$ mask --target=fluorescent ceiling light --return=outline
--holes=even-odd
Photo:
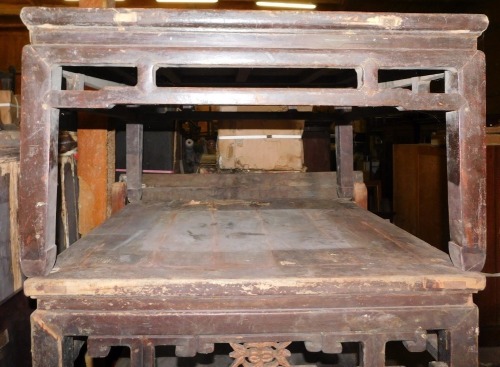
[[[216,3],[219,1],[217,0],[156,0],[156,2],[161,3]]]
[[[309,9],[311,10],[316,8],[316,5],[311,3],[301,3],[285,2],[263,1],[257,1],[256,4],[257,6],[268,7],[288,8],[299,9]]]

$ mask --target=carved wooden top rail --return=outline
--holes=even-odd
[[[485,148],[484,144],[485,98],[484,54],[476,48],[476,41],[489,22],[481,15],[357,13],[234,11],[178,11],[151,9],[75,9],[25,8],[21,17],[30,30],[32,44],[24,49],[20,206],[22,266],[26,276],[44,275],[51,270],[56,256],[54,243],[56,196],[58,108],[107,108],[117,105],[139,104],[182,105],[307,105],[334,106],[391,106],[411,110],[432,110],[447,111],[448,179],[450,218],[450,254],[455,265],[466,270],[481,270],[485,260]],[[159,67],[348,68],[356,70],[358,82],[355,88],[258,88],[168,87],[158,86],[155,77]],[[69,87],[62,89],[63,66],[125,66],[137,68],[137,83],[133,85],[117,85],[89,91]],[[416,84],[411,90],[379,83],[379,70],[420,69],[443,71],[445,78],[445,93],[435,93]],[[67,84],[75,86],[77,80]]]

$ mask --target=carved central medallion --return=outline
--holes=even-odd
[[[290,367],[290,364],[287,359],[291,354],[286,348],[292,342],[263,342],[259,343],[246,343],[242,344],[234,343],[229,343],[234,350],[229,356],[235,359],[231,366],[232,367],[236,367],[240,366],[247,367]]]

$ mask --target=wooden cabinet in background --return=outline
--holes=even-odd
[[[500,272],[500,167],[500,145],[487,146],[487,191],[486,195],[487,205],[487,253],[486,262],[483,271],[487,273],[496,273]],[[496,277],[488,277],[485,290],[475,295],[474,300],[479,307],[480,331],[480,343],[485,346],[492,345],[498,346],[500,342],[500,278]]]
[[[440,146],[425,144],[399,144],[393,146],[393,174],[394,182],[393,197],[394,223],[400,227],[442,250],[447,251],[449,236],[447,193],[446,150],[445,146]]]

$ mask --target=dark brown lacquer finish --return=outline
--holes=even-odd
[[[357,344],[357,366],[385,367],[387,342],[401,341],[410,353],[428,351],[434,367],[477,367],[477,311],[471,296],[485,287],[484,277],[478,273],[485,261],[485,59],[475,43],[488,24],[487,18],[480,15],[368,13],[195,11],[140,9],[25,8],[21,16],[31,33],[31,44],[24,48],[19,207],[22,270],[28,278],[24,292],[39,301],[32,318],[33,362],[35,367],[72,367],[85,343],[88,358],[105,358],[116,345],[130,348],[130,366],[154,367],[161,346],[175,346],[175,356],[186,357],[212,353],[221,342],[234,348],[226,356],[235,367],[287,367],[293,365],[292,346],[298,341],[311,353],[345,354],[345,343]],[[102,109],[134,105],[197,105],[379,107],[446,112],[450,233],[449,256],[353,204],[367,201],[360,173],[353,171],[352,125],[340,120],[336,127],[337,173],[260,173],[155,177],[142,176],[142,121],[127,121],[127,190],[129,205],[56,257],[55,246],[58,118],[60,109]],[[277,88],[157,85],[156,74],[169,68],[232,68],[244,71],[250,68],[309,69],[349,69],[357,73],[357,84],[350,88],[306,87]],[[70,71],[74,66],[91,68],[117,67],[135,71],[134,77],[121,84]],[[396,69],[436,70],[436,74],[402,80],[379,80],[380,73]],[[445,79],[442,94],[430,88],[431,80]]]

